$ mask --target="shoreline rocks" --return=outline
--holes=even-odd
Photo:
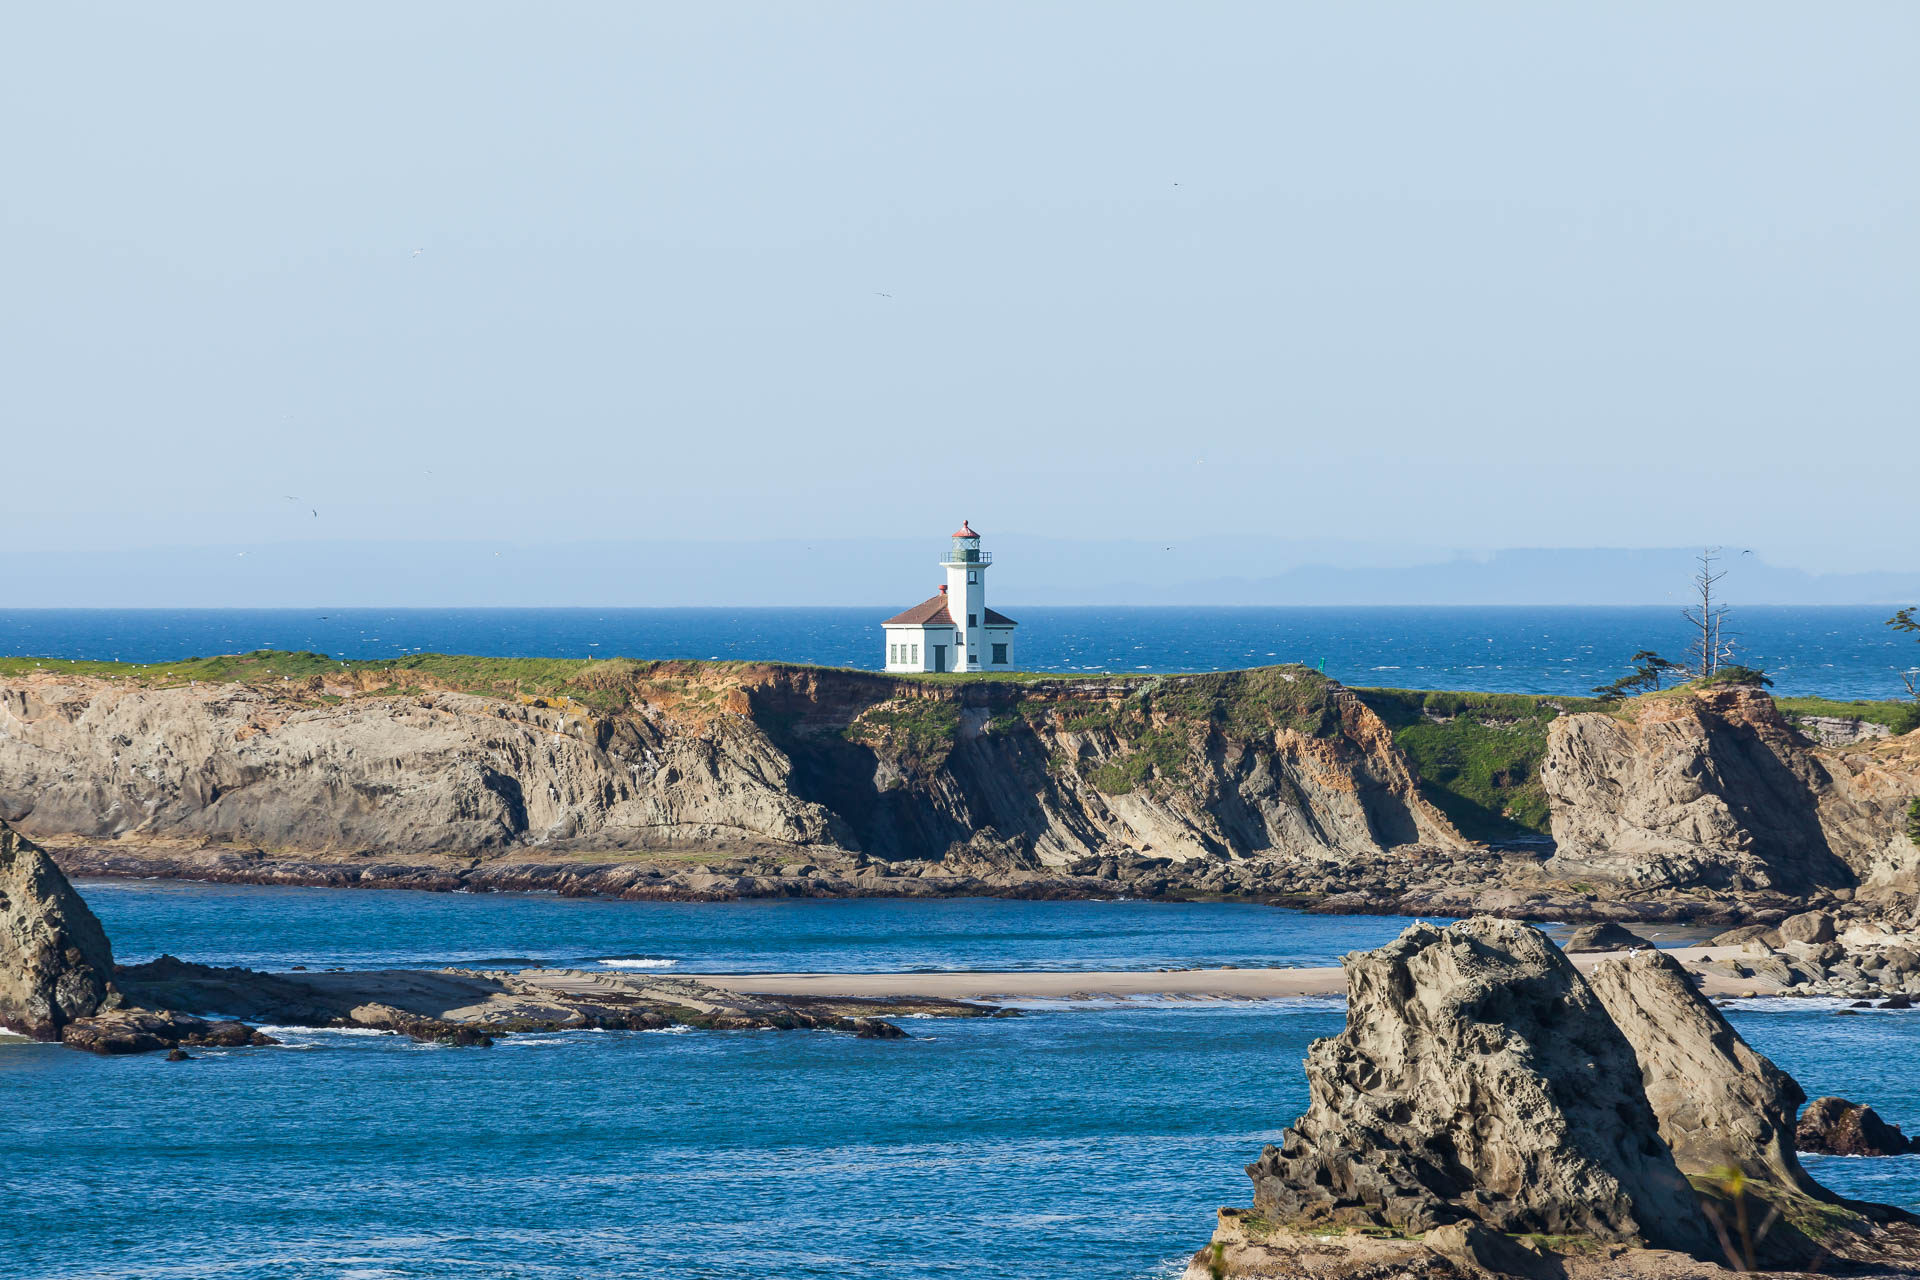
[[[912,1014],[984,1018],[1001,1012],[993,1005],[925,997],[883,998],[765,997],[725,991],[691,979],[571,969],[509,970],[438,969],[276,973],[204,966],[164,957],[147,964],[122,968],[117,979],[129,996],[149,1005],[171,1009],[220,1008],[272,1026],[365,1027],[406,1035],[418,1042],[483,1047],[502,1035],[571,1030],[660,1030],[674,1026],[705,1030],[826,1030],[871,1039],[898,1039],[907,1034],[887,1017]]]
[[[1872,1107],[1833,1096],[1823,1096],[1808,1103],[1798,1122],[1795,1139],[1799,1151],[1850,1156],[1885,1156],[1920,1153],[1920,1139],[1909,1139],[1899,1127],[1886,1123]]]

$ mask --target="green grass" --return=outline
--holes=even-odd
[[[859,715],[844,731],[846,739],[885,749],[890,756],[909,768],[931,770],[943,763],[956,744],[959,726],[959,704],[952,700],[914,697],[872,707]]]
[[[0,677],[49,672],[136,683],[156,687],[176,687],[192,682],[276,685],[328,676],[358,680],[371,692],[393,694],[434,687],[499,697],[569,698],[598,714],[609,714],[628,707],[639,684],[684,691],[690,701],[714,701],[718,695],[687,680],[653,679],[654,673],[684,668],[689,664],[646,662],[624,659],[493,658],[467,655],[417,654],[398,659],[340,660],[319,653],[260,650],[251,653],[143,664],[0,657]],[[699,663],[703,667],[744,666],[748,663]]]
[[[1124,752],[1099,766],[1088,774],[1088,780],[1101,792],[1108,795],[1123,795],[1147,785],[1152,779],[1175,784],[1187,776],[1188,739],[1183,729],[1169,728],[1147,728],[1137,736],[1126,741]]]
[[[1775,700],[1780,711],[1791,721],[1797,722],[1801,717],[1815,716],[1864,721],[1886,726],[1894,735],[1902,735],[1920,727],[1920,704],[1907,701],[1839,701],[1808,697],[1782,697]]]
[[[1388,725],[1398,746],[1416,768],[1423,795],[1472,840],[1500,840],[1549,835],[1548,802],[1539,776],[1551,720],[1566,712],[1604,710],[1608,705],[1597,699],[1367,688],[1354,693]]]
[[[1920,797],[1916,797],[1910,801],[1906,831],[1908,838],[1916,844],[1920,844]]]

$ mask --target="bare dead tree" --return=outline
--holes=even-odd
[[[1732,665],[1738,647],[1735,635],[1725,625],[1731,609],[1716,601],[1715,587],[1727,575],[1725,570],[1716,570],[1721,547],[1704,548],[1698,557],[1699,569],[1694,579],[1699,601],[1683,610],[1683,615],[1698,633],[1684,655],[1683,666],[1693,679],[1704,679],[1711,676],[1722,666]]]

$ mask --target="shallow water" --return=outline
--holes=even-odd
[[[0,1046],[0,1276],[280,1277],[613,1276],[995,1278],[1028,1272],[1109,1280],[1172,1275],[1209,1234],[1214,1207],[1251,1197],[1241,1167],[1305,1105],[1300,1060],[1311,1040],[1343,1025],[1335,1001],[1197,1004],[1151,1002],[1000,1020],[906,1019],[912,1040],[885,1043],[817,1033],[575,1033],[509,1038],[490,1051],[420,1047],[395,1037],[289,1030],[284,1048],[207,1051],[190,1063],[102,1059],[48,1046]],[[494,900],[494,922],[511,916],[590,930],[623,907],[662,908],[650,933],[699,946],[707,968],[806,967],[808,940],[853,968],[900,954],[968,955],[999,968],[999,945],[1036,966],[1113,964],[1112,956],[1327,954],[1375,942],[1404,922],[1310,917],[1237,905],[1204,910],[1121,903],[600,904],[520,897]],[[1758,1000],[1732,1010],[1737,1026],[1808,1088],[1870,1100],[1895,1122],[1920,1123],[1920,1014],[1840,1016],[1815,1004]],[[303,937],[319,935],[339,893],[189,886],[110,893],[85,887],[120,936],[190,925],[193,958],[294,954]],[[340,954],[452,951],[465,944],[459,898],[353,892],[371,914],[336,924]],[[1807,1161],[1835,1189],[1920,1207],[1920,1159]],[[299,894],[324,910],[286,937],[221,943],[221,927],[300,919]],[[425,914],[416,931],[393,939],[377,921],[410,905]]]

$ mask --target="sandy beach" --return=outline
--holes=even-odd
[[[1141,996],[1183,996],[1226,999],[1270,999],[1345,994],[1343,970],[1337,966],[1285,968],[1221,968],[1162,971],[997,971],[878,973],[683,974],[711,986],[742,993],[795,996],[860,997],[933,997],[968,1000],[1074,999]],[[1667,951],[1702,978],[1702,990],[1710,996],[1766,995],[1778,991],[1777,985],[1756,977],[1741,979],[1697,968],[1703,962],[1740,956],[1739,947],[1689,947]],[[1583,973],[1617,953],[1581,953],[1570,957]]]

